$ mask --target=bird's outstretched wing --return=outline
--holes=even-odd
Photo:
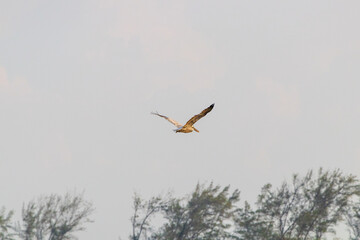
[[[182,127],[182,125],[176,121],[166,116],[162,115],[160,115],[160,114],[156,112],[157,113],[152,112],[150,113],[158,116],[164,118],[173,124],[177,127]]]
[[[188,121],[184,126],[191,126],[197,122],[197,121],[203,117],[213,109],[214,105],[213,103],[212,105],[211,105],[207,108],[203,110],[200,114],[194,116],[189,120]]]

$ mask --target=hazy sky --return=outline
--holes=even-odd
[[[360,176],[360,1],[240,1],[173,1],[69,0],[57,1],[35,0],[0,0],[0,184],[1,194],[0,205],[17,212],[16,218],[20,219],[22,204],[42,194],[61,193],[72,190],[85,191],[85,198],[93,203],[96,208],[94,224],[88,224],[85,232],[77,234],[80,238],[90,240],[126,238],[131,230],[132,197],[135,190],[146,198],[171,190],[177,195],[183,195],[193,190],[197,182],[211,182],[241,190],[241,200],[254,201],[263,184],[270,182],[276,186],[296,172],[303,174],[310,170],[339,168],[344,172]],[[176,134],[172,131],[175,127],[163,119],[150,115],[150,111],[158,111],[183,123],[214,102],[214,110],[196,124],[201,133]]]

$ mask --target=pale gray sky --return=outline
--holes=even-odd
[[[198,182],[210,181],[240,189],[242,200],[254,201],[264,183],[278,184],[292,175],[321,167],[328,169],[339,168],[345,172],[360,176],[360,27],[360,1],[208,1],[176,1],[67,0],[61,1],[31,0],[0,1],[0,172],[1,206],[16,210],[19,218],[22,204],[41,194],[55,193],[62,194],[69,190],[85,190],[85,198],[93,202],[96,208],[95,223],[87,225],[87,230],[77,235],[82,239],[92,240],[126,238],[131,229],[129,219],[132,212],[132,197],[135,190],[146,198],[171,189],[179,196],[190,192]],[[201,133],[175,134],[171,124],[149,113],[156,110],[183,123],[214,102],[214,110],[196,124]]]

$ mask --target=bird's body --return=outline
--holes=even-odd
[[[151,113],[158,116],[164,118],[173,124],[178,128],[174,130],[176,133],[180,132],[185,133],[189,133],[193,131],[199,132],[193,125],[200,119],[213,109],[214,105],[215,104],[213,104],[208,107],[209,108],[204,109],[201,113],[194,116],[184,125],[182,125],[176,121],[166,116],[162,115],[161,115],[158,113]]]
[[[177,133],[180,132],[185,133],[189,133],[193,131],[199,132],[197,129],[192,126],[185,126],[181,127],[178,127],[180,128],[173,130]]]

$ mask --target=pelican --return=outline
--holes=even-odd
[[[161,114],[152,112],[150,113],[158,116],[164,118],[173,124],[178,128],[173,130],[175,131],[175,133],[181,132],[184,133],[189,133],[193,131],[199,132],[199,130],[198,130],[194,127],[193,126],[197,121],[203,117],[213,109],[214,105],[214,103],[207,108],[203,110],[200,114],[194,115],[191,119],[187,121],[185,125],[182,125],[176,121],[166,116],[162,115]]]

